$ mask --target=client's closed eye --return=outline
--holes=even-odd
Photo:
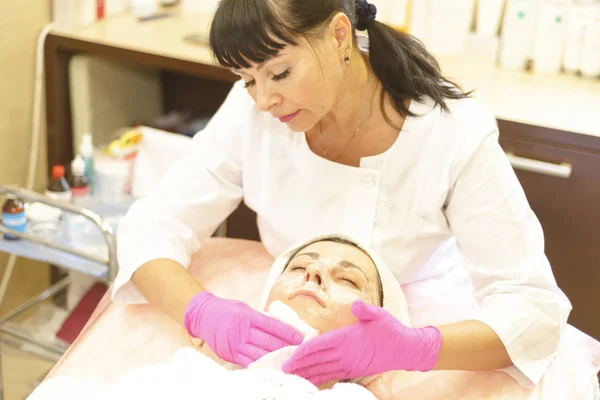
[[[347,277],[340,277],[341,280],[347,282],[354,287],[358,289],[358,284],[351,279]]]
[[[290,267],[290,271],[302,271],[306,270],[306,267],[298,265],[297,265]]]

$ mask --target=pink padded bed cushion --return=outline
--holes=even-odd
[[[183,328],[166,316],[149,305],[132,305],[124,306],[113,303],[108,292],[102,300],[79,337],[45,379],[60,376],[70,376],[82,379],[90,379],[100,383],[108,383],[132,368],[168,361],[177,349],[191,345]],[[441,371],[425,373],[404,373],[400,376],[393,373],[384,374],[368,386],[379,398],[436,399],[496,399],[511,399],[574,398],[569,396],[557,396],[556,390],[562,390],[551,383],[544,383],[536,390],[521,388],[511,377],[500,371],[475,373],[475,372]],[[190,272],[215,294],[225,297],[240,299],[255,307],[260,297],[262,287],[273,259],[260,243],[234,239],[210,239],[193,258]],[[414,326],[419,326],[419,318],[424,325],[428,321],[413,315],[411,310],[411,319]],[[411,305],[411,287],[404,287],[409,309]],[[554,393],[547,398],[544,393]]]

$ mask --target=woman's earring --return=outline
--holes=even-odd
[[[350,55],[353,48],[353,45],[351,44],[346,48],[345,53],[344,61],[346,65],[349,65],[350,63]]]

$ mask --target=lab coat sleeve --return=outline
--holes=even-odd
[[[572,305],[557,285],[544,252],[544,239],[541,225],[531,209],[521,186],[505,154],[498,143],[498,131],[495,123],[490,125],[488,132],[482,139],[465,144],[456,161],[454,171],[456,178],[446,210],[446,215],[473,283],[477,300],[481,307],[477,319],[485,323],[496,332],[506,347],[514,365],[503,370],[513,376],[523,387],[531,387],[538,384],[556,351]]]
[[[137,201],[120,223],[117,238],[119,270],[113,288],[113,300],[120,303],[145,303],[146,299],[131,282],[132,275],[143,264],[151,260],[162,258],[172,259],[187,268],[191,260],[191,256],[242,201],[242,154],[249,127],[248,118],[253,111],[251,100],[246,92],[240,85],[236,84],[221,107],[204,130],[194,136],[189,151],[180,158],[166,174],[148,196]]]

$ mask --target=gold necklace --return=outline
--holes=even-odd
[[[370,112],[369,116],[362,121],[355,130],[342,151],[336,158],[331,161],[337,162],[339,159],[345,152],[348,148],[350,144],[353,140],[357,133],[367,120],[371,119],[373,112],[372,105],[372,101],[375,94],[377,90],[378,84],[376,87],[372,95],[371,100],[371,105]],[[319,121],[319,135],[323,156],[325,158],[327,158],[327,151],[326,151],[323,138],[321,121]]]
[[[345,152],[364,123],[372,116],[372,111],[371,113],[366,119],[361,122],[357,128],[356,128],[351,137],[348,141],[346,145],[340,154],[334,159],[331,161],[337,162],[339,159]],[[326,159],[327,157],[327,152],[324,145],[324,142],[322,133],[321,122],[319,122],[319,134],[322,150],[323,155]]]

